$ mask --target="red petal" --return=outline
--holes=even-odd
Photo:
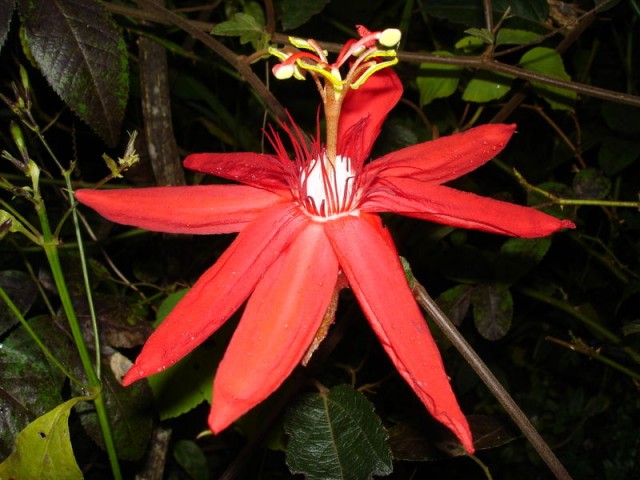
[[[248,185],[273,191],[289,190],[286,180],[286,170],[291,165],[282,163],[277,156],[245,152],[243,153],[204,153],[192,154],[185,158],[183,164],[186,168],[215,176],[232,180]]]
[[[340,116],[338,137],[339,141],[338,153],[349,157],[358,166],[362,165],[369,155],[386,117],[402,96],[403,88],[398,76],[393,70],[387,68],[374,74],[358,89],[349,91],[343,103]]]
[[[299,363],[308,349],[320,326],[332,296],[338,273],[338,262],[321,225],[311,222],[271,266],[252,294],[219,368],[214,382],[212,406],[209,422],[210,428],[216,433],[222,430],[277,389]]]
[[[366,171],[371,175],[386,177],[409,177],[426,182],[441,184],[461,176],[477,168],[493,158],[504,148],[515,130],[516,125],[490,124],[476,127],[464,132],[455,134],[401,149],[386,155],[369,164]]]
[[[469,453],[474,450],[469,427],[453,393],[438,350],[411,292],[396,251],[386,240],[386,233],[378,217],[361,213],[361,217],[345,216],[325,223],[325,229],[351,287],[371,325],[397,369],[434,417],[453,431]]]
[[[529,207],[521,206],[485,197],[439,185],[433,185],[407,178],[389,178],[383,183],[376,185],[369,198],[362,206],[363,210],[373,212],[392,212],[455,227],[465,228],[525,238],[542,237],[565,228],[576,228],[572,221],[561,220]]]
[[[92,208],[106,218],[114,222],[150,230],[171,233],[204,234],[213,234],[237,232],[243,228],[265,209],[284,201],[283,197],[264,190],[242,185],[210,185],[212,186],[157,187],[134,189],[102,190],[77,190],[76,197],[79,202]]]
[[[192,288],[148,339],[134,365],[123,379],[123,384],[128,385],[137,380],[158,372],[180,360],[219,328],[243,303],[266,270],[288,246],[299,230],[305,225],[307,218],[297,213],[296,207],[288,205],[279,205],[266,211],[253,222],[246,226],[231,245],[211,268],[201,276]]]

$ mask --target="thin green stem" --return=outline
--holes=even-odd
[[[86,295],[92,326],[94,340],[95,358],[95,370],[99,380],[101,376],[101,353],[98,328],[97,319],[89,277],[87,264],[77,211],[77,202],[74,195],[71,180],[71,169],[62,171],[67,185],[67,194],[71,212],[80,259],[81,267]]]
[[[33,329],[31,327],[18,308],[8,295],[4,289],[0,286],[0,298],[5,302],[9,309],[15,316],[23,327],[38,346],[46,357],[68,378],[75,383],[83,388],[87,388],[87,386],[70,373],[59,360],[55,357]]]
[[[631,201],[604,200],[594,199],[570,199],[557,196],[538,187],[529,184],[519,172],[515,169],[513,169],[513,173],[518,181],[526,190],[538,193],[548,199],[554,204],[566,206],[592,206],[636,208],[640,209],[640,201],[635,202]]]
[[[114,479],[121,480],[122,477],[106,408],[101,390],[101,383],[93,367],[89,352],[85,344],[77,317],[62,269],[57,247],[57,240],[53,237],[44,204],[38,194],[36,198],[36,210],[41,224],[43,239],[43,247],[52,272],[53,278],[77,349],[91,390],[96,396],[94,402],[99,424],[102,432]]]
[[[95,397],[94,402],[95,408],[112,471],[115,480],[121,480],[122,476],[106,407],[102,393],[102,385],[100,379],[100,361],[99,338],[97,334],[97,323],[93,306],[85,258],[75,204],[71,182],[71,169],[65,170],[48,144],[41,131],[34,122],[32,129],[48,153],[59,168],[64,178],[71,207],[82,266],[85,287],[89,304],[92,311],[92,319],[96,349],[95,369],[92,362],[80,328],[78,320],[62,269],[58,249],[57,237],[52,234],[51,228],[44,203],[39,193],[38,179],[33,178],[34,201],[42,232],[42,243],[65,314],[90,387]]]

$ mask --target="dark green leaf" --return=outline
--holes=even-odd
[[[162,302],[158,308],[156,315],[156,319],[152,325],[156,328],[173,309],[176,305],[186,294],[189,290],[188,288],[184,288],[173,293],[167,296]]]
[[[209,477],[207,460],[202,450],[195,442],[188,440],[181,440],[175,443],[173,454],[176,461],[189,476],[192,480],[207,480]]]
[[[122,296],[98,293],[94,293],[93,299],[101,337],[102,344],[117,348],[131,348],[142,345],[153,331],[151,323],[137,320],[145,317],[144,307]],[[91,331],[91,321],[85,296],[78,296],[75,300],[76,311],[80,322],[86,331]]]
[[[0,345],[0,457],[8,456],[15,437],[31,421],[62,402],[61,391],[65,379],[58,370],[51,366],[37,345],[23,328],[16,328]],[[43,338],[56,336],[50,317],[40,317],[30,321],[31,326]]]
[[[2,49],[8,33],[13,12],[15,8],[15,0],[7,0],[0,3],[0,50]]]
[[[27,313],[35,301],[38,295],[38,291],[36,285],[28,274],[18,271],[9,270],[0,272],[0,289],[1,287],[24,316]],[[1,299],[0,302],[0,337],[18,323],[18,320]]]
[[[513,301],[509,290],[491,285],[482,285],[475,288],[472,295],[473,314],[476,327],[478,331],[485,339],[494,341],[503,338],[508,332],[511,326],[513,311]]]
[[[477,0],[430,0],[427,4],[429,14],[437,17],[444,18],[450,21],[476,27],[486,27],[485,23],[483,3]],[[548,5],[546,0],[493,0],[491,3],[494,13],[494,17],[500,17],[510,6],[510,14],[536,23],[543,22],[548,17]]]
[[[118,457],[124,460],[133,461],[140,459],[144,455],[152,430],[152,419],[150,414],[151,398],[148,386],[142,381],[125,388],[115,378],[106,364],[102,372],[102,392],[109,417]],[[77,408],[82,424],[88,434],[100,447],[104,448],[102,434],[92,402],[81,402]]]
[[[575,176],[573,182],[573,189],[577,198],[582,199],[604,199],[609,193],[611,189],[611,180],[603,174],[603,172],[595,168],[583,168]]]
[[[477,450],[481,450],[499,447],[519,438],[519,434],[515,433],[509,424],[502,421],[496,418],[484,415],[472,415],[467,417],[473,435],[474,445]]]
[[[0,465],[0,478],[5,479],[71,480],[82,479],[83,475],[77,463],[72,449],[69,432],[68,420],[71,409],[84,398],[78,397],[69,400],[43,415],[32,422],[17,435],[14,452]]]
[[[436,300],[438,304],[456,326],[460,326],[463,320],[467,314],[470,306],[472,292],[474,287],[462,284],[454,287],[442,293]]]
[[[203,346],[195,350],[176,364],[159,373],[147,378],[154,395],[159,416],[163,420],[179,416],[191,410],[206,400],[210,402],[215,367],[222,357],[222,350],[216,353],[211,349]]]
[[[420,95],[420,105],[421,107],[430,103],[434,100],[440,98],[445,98],[451,95],[456,91],[463,69],[456,66],[424,63],[420,65],[419,75],[416,80]],[[453,55],[449,52],[443,51],[437,51],[433,54],[448,56]]]
[[[467,455],[449,431],[443,431],[443,436],[435,441],[433,433],[423,426],[415,423],[404,422],[394,425],[389,431],[389,443],[393,453],[394,459],[412,461],[433,461],[454,456]],[[518,438],[507,424],[495,418],[483,415],[471,415],[467,417],[473,437],[475,449],[480,450],[494,448],[501,446]]]
[[[558,52],[550,48],[544,47],[535,47],[524,54],[520,60],[520,65],[525,69],[530,71],[565,80],[570,80],[570,76],[566,72],[562,58]],[[548,102],[553,109],[566,110],[573,110],[573,105],[577,97],[576,92],[569,90],[537,82],[531,82],[534,90]]]
[[[387,435],[371,404],[364,395],[347,386],[338,386],[328,392],[305,395],[289,412],[285,422],[285,429],[290,436],[287,452],[287,463],[293,473],[303,473],[308,480],[369,479],[373,475],[388,475],[392,470],[391,452],[386,442]]]
[[[560,218],[570,218],[572,213],[573,209],[563,206],[553,204],[549,206],[549,199],[540,193],[533,191],[527,191],[527,205],[532,206],[546,205],[539,209],[544,212]],[[545,191],[553,194],[559,197],[570,198],[573,194],[572,190],[567,185],[557,182],[545,182],[536,186]]]
[[[609,137],[602,143],[598,153],[598,162],[600,166],[607,175],[612,176],[617,174],[635,162],[640,156],[640,141],[621,138]]]
[[[530,239],[518,238],[511,238],[505,241],[500,250],[500,254],[496,260],[496,274],[497,280],[502,285],[511,285],[537,265],[545,255],[551,245],[551,237],[545,237],[541,238]]]
[[[407,422],[402,422],[395,425],[389,429],[389,438],[388,442],[395,460],[412,461],[434,461],[445,457],[442,452],[438,450],[431,433],[420,425]]]
[[[483,70],[475,73],[473,77],[467,85],[463,93],[463,100],[473,102],[483,103],[488,102],[502,98],[511,89],[511,85],[513,81],[513,77],[498,73]]]
[[[70,108],[110,145],[117,144],[128,96],[128,72],[126,47],[116,25],[103,4],[96,0],[20,0],[19,6],[25,34],[25,42],[42,73],[52,87]]]
[[[319,13],[323,10],[330,0],[282,0],[282,24],[285,31],[295,28],[307,22],[310,18]]]
[[[493,0],[492,5],[494,12],[503,13],[510,7],[510,14],[534,22],[543,22],[548,19],[549,11],[549,4],[548,0]]]

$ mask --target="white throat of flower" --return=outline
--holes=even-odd
[[[315,217],[327,218],[346,213],[354,209],[357,203],[357,189],[355,184],[356,176],[349,158],[338,155],[335,160],[335,164],[331,164],[325,154],[324,159],[314,159],[301,173],[301,184],[300,195],[308,213]]]

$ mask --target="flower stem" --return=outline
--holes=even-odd
[[[83,338],[79,323],[63,273],[57,246],[57,240],[52,234],[44,203],[36,189],[35,204],[41,227],[43,240],[42,245],[51,269],[54,281],[78,352],[91,390],[91,394],[95,394],[94,402],[98,419],[112,471],[114,479],[121,480],[122,477],[103,395],[101,382],[93,366],[91,358]]]
[[[414,293],[418,302],[427,312],[446,337],[455,347],[503,407],[558,480],[568,480],[572,478],[557,457],[513,399],[456,328],[436,303],[428,294],[422,285],[415,281]]]

